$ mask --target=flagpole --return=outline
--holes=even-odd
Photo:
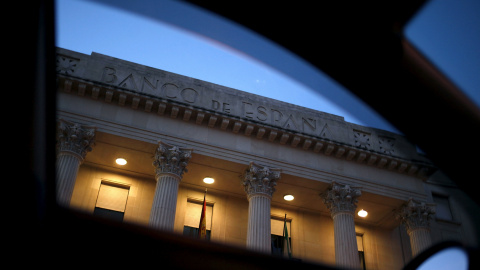
[[[283,236],[283,254],[284,254],[286,250],[287,253],[289,258],[291,259],[290,242],[288,238],[289,238],[288,233],[286,221],[287,214],[285,213],[284,223]]]
[[[282,241],[282,257],[285,253],[285,249],[288,249],[288,245],[286,248],[285,245],[287,244],[285,240],[285,230],[286,218],[287,214],[285,212],[284,223],[283,229],[282,232],[283,230]],[[287,252],[288,254],[288,251]]]
[[[206,239],[206,198],[207,188],[205,188],[204,197],[202,208],[202,212],[201,214],[199,226],[198,237],[202,239]]]

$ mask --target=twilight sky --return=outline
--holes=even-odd
[[[322,93],[311,90],[309,82],[300,83],[271,68],[267,65],[245,54],[220,43],[174,26],[148,17],[141,17],[135,14],[98,3],[103,1],[58,0],[56,4],[57,28],[56,46],[87,54],[95,52],[179,74],[306,107],[342,116],[349,122],[395,131],[397,131],[334,81],[325,76],[319,71],[309,71],[309,67],[297,59],[293,60],[300,67],[305,67],[310,78],[314,77],[316,89],[321,89]],[[436,0],[430,2],[412,21],[406,31],[405,35],[460,87],[464,90],[480,105],[480,10],[480,1],[470,0]],[[358,110],[343,110],[342,106],[361,109],[370,112],[366,118],[357,118]],[[173,1],[157,1],[156,5],[169,5],[171,12],[181,3]],[[331,93],[343,95],[339,102],[330,102]],[[268,45],[271,51],[278,48]]]

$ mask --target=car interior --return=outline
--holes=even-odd
[[[404,37],[404,27],[428,1],[409,1],[357,2],[329,1],[302,3],[278,3],[272,4],[238,1],[215,2],[190,0],[183,3],[223,17],[277,44],[335,80],[381,115],[421,149],[476,205],[470,213],[477,213],[480,200],[476,187],[477,163],[476,153],[480,152],[480,108]],[[22,40],[23,58],[29,63],[17,79],[27,84],[23,87],[31,97],[24,100],[22,121],[12,120],[18,135],[14,138],[18,145],[12,160],[24,160],[18,170],[23,172],[21,187],[24,199],[19,202],[12,214],[13,226],[19,233],[13,249],[17,255],[31,254],[25,263],[33,263],[60,266],[66,261],[82,266],[123,266],[148,267],[158,262],[165,268],[240,269],[262,269],[274,267],[294,267],[300,269],[337,269],[331,266],[278,258],[242,249],[211,243],[191,241],[173,234],[157,232],[144,227],[101,220],[57,205],[55,201],[55,52],[55,12],[53,0],[38,0],[21,13],[30,21],[22,27]],[[221,30],[200,28],[177,14],[169,16],[158,15],[158,19],[217,40],[253,56],[287,73],[289,68],[271,59],[269,55],[244,47]],[[447,248],[460,248],[468,257],[469,269],[478,269],[478,247],[466,247],[454,241],[437,245],[419,255],[404,268],[417,269],[426,261]],[[101,236],[106,245],[127,247],[129,255],[143,259],[134,265],[118,256],[113,249],[106,253],[104,249],[81,251],[82,245]],[[145,16],[155,16],[149,8],[148,1],[140,2],[100,0],[96,1],[117,8],[127,9]],[[83,252],[97,252],[101,254],[94,262],[77,258]],[[298,80],[309,80],[293,71],[290,76]],[[476,225],[480,229],[480,219],[475,217]],[[114,236],[123,234],[121,241]],[[461,144],[468,140],[468,148]]]

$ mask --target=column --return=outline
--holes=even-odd
[[[274,192],[277,180],[280,179],[281,169],[268,168],[251,162],[244,175],[242,180],[249,203],[248,219],[247,240],[246,247],[252,250],[267,253],[271,253],[271,214],[270,209],[271,199]]]
[[[79,167],[83,161],[87,153],[92,150],[92,145],[94,144],[96,127],[90,126],[82,125],[61,119],[57,123],[57,149],[56,172],[56,193],[57,203],[63,206],[69,206],[78,172]]]
[[[327,191],[321,195],[323,201],[329,210],[334,224],[335,257],[336,265],[343,268],[355,269],[360,268],[360,263],[359,259],[354,220],[357,198],[362,194],[358,187],[352,187],[349,185],[333,182]]]
[[[155,166],[156,180],[156,187],[149,222],[152,227],[164,230],[173,231],[175,218],[178,189],[179,184],[182,178],[183,173],[187,172],[187,168],[188,163],[191,158],[191,154],[193,150],[172,145],[163,142],[159,142],[154,157],[153,165]]]
[[[411,198],[408,202],[403,205],[400,210],[396,212],[398,218],[400,218],[407,231],[408,235],[409,235],[412,252],[413,258],[424,250],[431,246],[432,243],[430,233],[429,222],[435,213],[435,204],[429,204],[415,200]]]

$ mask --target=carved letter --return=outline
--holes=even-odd
[[[198,97],[198,92],[195,90],[191,88],[186,88],[181,91],[181,95],[184,101],[188,102],[189,103],[193,103],[195,102],[197,97]]]
[[[283,117],[282,111],[281,113],[280,111],[273,109],[271,109],[272,113],[271,122],[273,125],[279,125],[278,123]],[[274,116],[277,114],[278,117]]]
[[[293,115],[291,113],[287,120],[283,126],[283,128],[298,130],[298,128],[293,119]]]
[[[169,98],[176,98],[176,92],[178,88],[176,85],[169,83],[167,83],[162,86],[162,90],[163,88],[165,92],[165,96]]]
[[[223,103],[223,112],[228,113],[230,113],[230,108],[226,107],[231,105],[228,103]]]
[[[305,126],[307,126],[309,127],[311,131],[315,131],[316,129],[316,120],[311,118],[306,118],[306,119],[302,117],[302,121],[303,125],[302,127],[304,132],[305,132]]]
[[[218,101],[214,100],[212,100],[212,109],[214,110],[218,110],[220,106],[220,103]]]
[[[267,117],[266,108],[262,106],[258,106],[257,109],[258,114],[257,115],[257,119],[261,121],[266,121],[267,119]],[[262,117],[258,116],[260,115],[264,115]]]
[[[119,83],[120,88],[121,87],[137,90],[137,89],[133,76],[133,74],[129,74],[124,80]]]
[[[148,77],[143,77],[143,81],[141,91],[144,92],[145,86],[146,84],[150,89],[151,90],[153,91],[151,92],[155,92],[155,89],[156,91],[158,86],[159,80],[153,80],[155,81],[155,85],[152,84],[147,78]]]
[[[252,116],[253,112],[249,111],[251,110],[247,111],[247,105],[252,106],[252,104],[247,102],[243,102],[244,106],[243,105],[244,111],[244,117],[247,118],[251,119],[253,118]]]
[[[116,72],[117,71],[113,68],[105,67],[104,70],[102,77],[102,81],[108,83],[113,83],[115,82],[117,78],[115,74]]]

